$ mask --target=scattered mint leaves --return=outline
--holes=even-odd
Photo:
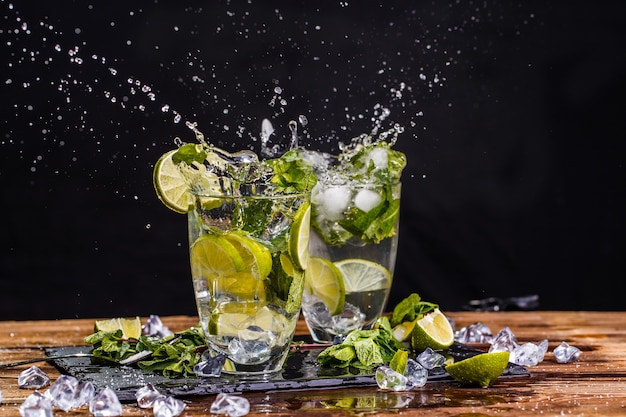
[[[346,368],[351,367],[368,370],[378,365],[389,363],[395,355],[397,350],[403,346],[393,338],[388,320],[386,324],[379,322],[379,326],[372,330],[355,330],[349,333],[342,343],[328,347],[319,354],[317,360],[320,365],[329,367]]]
[[[147,336],[141,336],[137,339],[123,339],[121,329],[114,331],[100,331],[90,335],[84,339],[87,344],[92,345],[91,354],[117,361],[125,359],[141,351],[149,350],[153,353],[150,358],[136,363],[141,369],[161,372],[166,378],[194,377],[193,368],[201,359],[201,353],[207,346],[201,329],[199,325],[181,332],[162,338]],[[94,362],[105,361],[102,359],[93,358]]]

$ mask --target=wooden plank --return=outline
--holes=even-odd
[[[306,410],[309,415],[340,416],[363,412],[386,416],[442,416],[465,415],[555,416],[566,415],[605,416],[623,416],[626,412],[626,360],[623,355],[626,342],[626,312],[448,312],[458,328],[479,321],[489,326],[494,334],[506,325],[516,334],[519,342],[538,342],[548,338],[550,347],[544,361],[535,367],[528,367],[532,375],[528,378],[512,378],[497,380],[489,389],[465,388],[452,383],[430,384],[422,389],[401,393],[397,393],[369,388],[341,390],[302,391],[295,395],[291,392],[253,393],[244,395],[251,401],[252,411],[248,416],[290,416]],[[92,332],[94,319],[0,322],[0,363],[42,356],[44,347],[83,344],[84,337]],[[17,388],[17,376],[23,367],[0,370],[0,389],[3,394],[0,416],[18,416],[17,408],[32,391]],[[580,361],[569,364],[557,364],[551,350],[563,341],[583,350]],[[184,415],[191,416],[207,415],[214,396],[185,398],[188,405]],[[198,323],[195,317],[178,316],[161,318],[173,331],[182,330]],[[146,415],[145,411],[127,403],[124,407],[124,416]],[[60,373],[52,366],[43,362],[40,367],[55,379]],[[87,409],[71,412],[74,416],[90,415]],[[307,334],[306,326],[301,321],[298,328],[299,334]],[[350,406],[350,412],[343,409]]]

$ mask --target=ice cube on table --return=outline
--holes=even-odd
[[[52,385],[48,391],[48,394],[54,406],[59,408],[66,412],[73,408],[76,391],[79,382],[77,378],[67,375],[60,375]]]
[[[418,363],[423,367],[428,370],[443,366],[445,360],[445,356],[437,352],[435,352],[432,348],[428,347],[416,357]]]
[[[404,375],[407,379],[406,388],[409,389],[416,387],[423,387],[427,383],[428,375],[428,369],[419,362],[412,359],[408,359]]]
[[[507,351],[511,352],[517,347],[519,346],[516,337],[509,327],[503,327],[493,339],[490,347],[489,352]]]
[[[22,417],[53,417],[53,405],[51,400],[46,396],[38,391],[35,391],[34,393],[27,397],[23,403],[19,407],[19,412]]]
[[[511,351],[510,362],[523,366],[534,366],[543,361],[545,353],[547,349],[547,340],[544,340],[538,345],[529,342],[516,347]]]
[[[563,340],[560,345],[554,348],[553,353],[558,363],[568,363],[577,361],[582,353],[582,351],[576,347],[570,345]]]
[[[369,211],[380,204],[382,200],[382,196],[377,192],[373,190],[369,189],[361,189],[356,195],[354,199],[354,203],[356,207],[365,212]]]
[[[246,398],[239,396],[221,393],[217,395],[215,401],[211,404],[210,411],[211,413],[227,415],[231,417],[240,417],[249,413],[250,409],[250,403]]]
[[[115,392],[110,387],[106,387],[99,391],[89,404],[89,411],[96,417],[114,417],[122,414],[122,406]]]
[[[462,343],[491,343],[493,338],[491,330],[488,326],[481,322],[475,322],[456,331],[454,338],[457,342]]]
[[[79,408],[86,405],[88,406],[91,401],[95,395],[95,388],[93,384],[89,381],[81,380],[77,385],[73,402],[73,408]]]
[[[200,377],[219,377],[221,373],[226,360],[226,355],[221,354],[214,357],[209,356],[208,351],[203,354],[203,360],[195,365],[193,370],[196,375]]]
[[[50,383],[50,379],[48,375],[42,370],[37,366],[31,366],[31,367],[21,372],[18,376],[18,386],[21,388],[38,389],[46,386]]]
[[[387,365],[381,365],[376,370],[375,377],[378,387],[382,389],[388,389],[394,391],[403,391],[407,389],[407,384],[408,380],[406,376],[395,371]]]
[[[135,396],[137,403],[140,408],[152,408],[157,398],[164,396],[155,386],[149,383],[143,386],[136,391]]]
[[[153,407],[153,411],[154,417],[174,417],[178,416],[182,413],[186,406],[186,404],[181,400],[171,396],[159,396],[155,401]]]

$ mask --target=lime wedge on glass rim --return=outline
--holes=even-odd
[[[310,257],[309,265],[305,273],[305,287],[309,293],[319,298],[329,310],[331,315],[336,315],[342,313],[345,302],[345,288],[342,274],[335,264],[326,259],[318,257]]]
[[[177,166],[172,160],[172,156],[179,150],[175,149],[167,152],[159,158],[154,167],[153,172],[153,185],[158,197],[167,207],[176,212],[183,214],[188,212],[193,204],[193,198],[189,190],[189,186]]]

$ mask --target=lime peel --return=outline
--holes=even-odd
[[[509,362],[510,352],[506,351],[494,352],[482,353],[466,359],[447,365],[445,368],[452,378],[464,385],[478,386],[483,388],[487,387],[504,372],[507,367]]]

